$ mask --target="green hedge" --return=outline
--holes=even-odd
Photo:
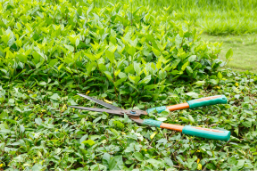
[[[177,23],[171,20],[167,12],[158,13],[148,7],[134,8],[128,5],[112,5],[102,8],[98,8],[86,2],[79,1],[75,4],[67,1],[6,1],[1,4],[0,55],[0,73],[6,81],[17,79],[26,80],[28,85],[45,85],[50,80],[58,80],[64,89],[78,85],[84,86],[84,90],[91,89],[97,89],[105,91],[112,89],[116,96],[120,95],[133,97],[138,96],[145,98],[156,98],[170,83],[178,78],[192,80],[203,79],[216,72],[222,62],[218,57],[220,44],[216,43],[212,44],[201,41],[196,30],[191,28],[187,23]]]

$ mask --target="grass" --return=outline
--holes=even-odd
[[[170,12],[170,20],[182,21],[186,20],[196,27],[200,27],[207,33],[213,35],[229,35],[227,34],[239,35],[247,33],[257,33],[257,1],[249,0],[251,1],[241,0],[222,0],[224,1],[216,0],[183,0],[179,1],[173,0],[133,0],[132,3],[133,8],[135,9],[139,6],[148,6],[155,9],[161,13],[164,11],[164,6],[165,8],[169,7],[168,12]],[[118,0],[112,0],[108,1],[104,0],[95,0],[94,2],[96,6],[101,7],[105,7],[111,3],[119,3],[130,4],[130,0],[126,0],[122,1]]]
[[[233,56],[231,61],[228,62],[227,67],[237,70],[241,71],[248,70],[257,73],[257,35],[241,35],[235,36],[231,35],[225,36],[214,36],[206,34],[203,34],[202,37],[203,40],[213,42],[223,42],[221,54],[221,59],[225,59],[226,52],[231,48],[232,48],[233,52]]]
[[[170,9],[174,10],[187,9],[189,10],[193,8],[199,8],[207,10],[211,10],[215,9],[215,10],[219,9],[224,10],[235,10],[250,9],[254,10],[257,6],[257,1],[255,0],[204,0],[179,0],[181,1],[173,0],[132,0],[133,4],[137,6],[137,5],[141,5],[146,6],[148,5],[152,7],[154,6],[157,7],[166,7],[171,6]],[[131,0],[93,0],[95,4],[95,5],[100,6],[100,7],[105,6],[111,2],[112,3],[118,3],[129,4]]]

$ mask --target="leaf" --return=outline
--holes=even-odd
[[[20,131],[22,134],[25,130],[25,127],[22,125],[20,125]]]
[[[160,80],[164,80],[166,78],[167,74],[167,72],[161,69],[159,72],[158,76]]]
[[[79,142],[82,143],[83,143],[88,136],[87,134],[81,137]]]
[[[161,69],[162,68],[162,64],[166,63],[166,60],[162,57],[164,56],[160,56],[158,59],[158,63],[157,61],[156,67],[157,69]]]
[[[189,122],[189,119],[184,117],[179,117],[182,121],[187,122]]]
[[[226,56],[227,61],[228,60],[233,56],[233,52],[231,48],[227,51]]]
[[[143,155],[139,152],[136,152],[132,155],[139,161],[143,161],[144,159]]]
[[[107,103],[112,104],[113,102],[108,100],[104,98],[104,101]]]
[[[94,141],[90,139],[88,140],[81,142],[87,146],[91,146],[95,144],[95,141]]]
[[[148,84],[151,80],[151,75],[149,75],[145,77],[138,83],[143,84]]]
[[[193,92],[189,92],[185,94],[193,98],[198,98],[199,97],[198,93]]]
[[[134,68],[132,64],[129,65],[129,66],[125,68],[125,71],[128,75],[129,73],[132,74],[134,73]]]
[[[188,59],[189,62],[194,62],[195,61],[197,56],[195,55],[191,55]]]
[[[32,171],[39,171],[43,169],[43,166],[41,164],[37,163],[38,164],[33,165],[32,169],[31,167]]]
[[[217,85],[218,83],[218,81],[214,79],[210,79],[209,82],[210,83],[213,85]]]
[[[248,121],[243,122],[241,123],[246,127],[250,128],[252,126],[252,122]]]
[[[110,154],[106,153],[105,152],[102,159],[106,161],[107,161],[108,164],[109,162],[111,157]]]
[[[132,56],[134,56],[136,52],[136,50],[133,46],[127,45],[129,46],[125,48],[127,52],[128,53]]]
[[[236,168],[239,169],[243,168],[245,163],[245,160],[238,160],[238,163],[236,164]]]
[[[127,75],[125,73],[121,72],[117,75],[121,78],[123,78],[127,79]]]
[[[150,137],[152,140],[154,138],[157,133],[158,132],[154,132]]]
[[[184,63],[182,67],[181,66],[181,71],[184,71],[186,68],[190,63],[189,61],[185,63]]]
[[[133,63],[134,65],[134,69],[138,76],[140,75],[141,70],[140,63],[135,62]]]
[[[112,156],[108,164],[110,170],[111,170],[115,169],[117,162],[116,161]]]
[[[202,86],[207,82],[203,81],[198,81],[194,83],[194,84],[198,86]]]
[[[94,6],[94,3],[92,3],[87,10],[87,15],[89,15],[89,14],[92,10]]]
[[[46,86],[48,84],[46,82],[42,81],[37,84],[41,86]]]
[[[168,11],[170,8],[170,6],[166,7],[168,8],[164,7],[163,7],[165,11]]]
[[[72,35],[68,36],[68,37],[72,45],[77,47],[79,43],[79,35]]]
[[[171,167],[174,165],[171,159],[169,158],[171,157],[165,157],[164,159],[167,164]]]
[[[74,100],[75,99],[69,98],[68,100],[68,104],[73,106],[78,105]],[[63,108],[64,107],[63,111],[66,110],[66,106],[64,104]]]
[[[154,48],[153,46],[152,49],[152,50],[156,57],[159,57],[160,53],[161,54],[159,50]]]
[[[58,63],[58,59],[54,59],[50,60],[51,61],[47,64],[51,67],[52,67]]]
[[[60,70],[63,66],[64,64],[62,62],[62,64],[58,66],[58,70],[60,71]]]
[[[115,60],[114,52],[109,52],[111,51],[107,50],[106,49],[105,54],[112,64],[113,62],[114,64]]]
[[[89,53],[84,52],[85,56],[87,57],[92,61],[93,61],[97,60],[96,56],[93,55]]]
[[[129,77],[128,77],[130,81],[134,84],[137,84],[139,82],[140,78],[140,76],[129,75]]]
[[[78,46],[80,41],[79,38],[77,38],[75,44],[76,48]]]
[[[206,168],[212,170],[210,169],[215,170],[216,168],[216,166],[212,163],[208,163],[206,166]]]
[[[123,84],[127,79],[128,78],[120,78],[122,79],[118,79],[118,80],[114,82],[115,86],[117,87]]]
[[[202,170],[202,166],[199,162],[197,165],[197,170]]]
[[[112,81],[113,79],[113,78],[110,72],[109,71],[105,71],[104,73],[107,77],[108,79]]]
[[[164,167],[163,166],[163,163],[162,162],[151,158],[152,159],[148,159],[147,162],[151,164],[155,169],[160,168]]]
[[[194,123],[195,121],[193,117],[189,114],[188,113],[188,118],[191,123]]]
[[[175,75],[180,75],[184,73],[182,71],[174,70],[171,72],[171,74],[177,76]]]
[[[35,120],[36,124],[41,125],[42,123],[42,119],[40,118],[36,118]]]
[[[177,59],[173,61],[172,62],[171,68],[174,69],[177,67],[181,60],[182,59]]]
[[[189,66],[187,66],[186,69],[187,73],[192,74],[193,72],[192,68]]]
[[[135,87],[135,86],[128,82],[124,83],[128,85],[138,92],[140,91]]]
[[[91,166],[90,167],[91,170],[105,170],[103,171],[107,170],[107,167],[101,164],[97,163],[98,164],[95,164]]]
[[[218,72],[217,78],[218,77],[220,79],[222,79],[222,75],[221,72]]]
[[[123,129],[124,128],[124,124],[119,121],[113,121],[113,124],[118,128]]]
[[[50,99],[55,100],[56,100],[60,99],[59,95],[56,93],[54,93],[50,98]]]
[[[159,121],[164,121],[168,119],[164,117],[160,117],[156,119]]]

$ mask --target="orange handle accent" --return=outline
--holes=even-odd
[[[223,133],[224,131],[217,130],[215,129],[211,129],[199,127],[192,127],[192,128],[201,130],[205,131],[216,132]]]
[[[170,106],[167,106],[167,109],[170,111],[178,110],[183,109],[189,108],[189,107],[188,103],[183,103],[181,104],[174,105]]]
[[[184,127],[185,126],[173,124],[162,123],[160,126],[160,128],[163,128],[172,130],[180,132],[182,132],[182,131]]]

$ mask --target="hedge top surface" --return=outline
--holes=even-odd
[[[6,81],[18,79],[29,81],[33,84],[41,81],[46,82],[50,79],[55,80],[61,80],[62,83],[66,83],[66,88],[89,81],[87,88],[92,86],[105,92],[109,87],[114,89],[116,96],[120,95],[136,97],[155,98],[165,90],[165,85],[179,78],[194,80],[203,79],[217,70],[222,63],[218,56],[221,43],[206,43],[200,40],[199,34],[186,23],[178,23],[170,19],[168,13],[158,13],[148,7],[143,7],[134,9],[126,5],[111,5],[104,8],[98,8],[88,2],[80,1],[73,4],[68,1],[32,1],[18,0],[10,1],[4,0],[1,4],[2,16],[0,34],[0,72]],[[105,80],[104,84],[99,80]]]

